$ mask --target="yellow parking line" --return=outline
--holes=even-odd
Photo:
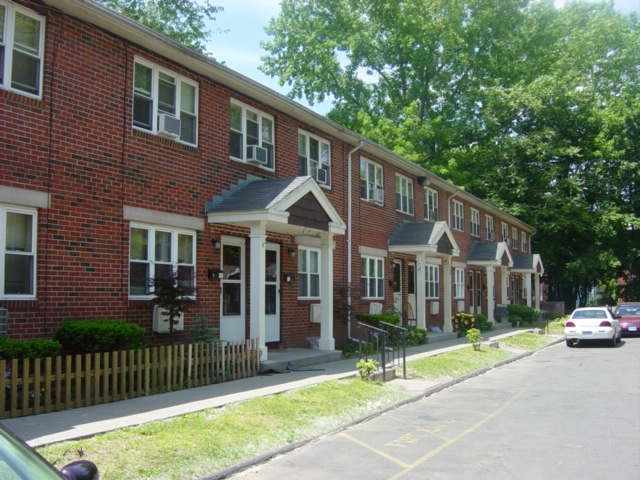
[[[365,448],[393,462],[397,464],[403,468],[408,469],[412,466],[390,455],[385,452],[378,449],[343,432],[340,435]]]
[[[476,430],[491,419],[494,418],[517,399],[524,392],[518,392],[508,400],[500,407],[480,421],[470,427],[451,439],[446,441],[436,448],[428,452],[423,456],[411,464],[403,468],[405,469],[388,478],[388,480],[394,480],[399,478],[436,455],[445,449]]]

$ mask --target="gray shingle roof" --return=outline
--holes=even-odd
[[[496,261],[497,256],[498,252],[498,243],[494,242],[474,242],[470,251],[467,258],[468,261]]]
[[[258,177],[248,176],[247,179],[241,181],[210,201],[206,203],[205,209],[206,213],[219,212],[244,211],[258,210],[267,208],[270,203],[293,182],[295,178],[262,179]]]
[[[435,224],[431,222],[405,222],[398,227],[389,238],[389,246],[414,245],[426,245],[430,240]]]

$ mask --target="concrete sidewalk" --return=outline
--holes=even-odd
[[[110,403],[43,414],[3,420],[1,423],[33,447],[85,437],[126,427],[169,418],[209,408],[215,408],[253,398],[270,395],[319,383],[330,380],[354,376],[356,372],[355,365],[358,359],[352,358],[315,365],[312,369],[291,371],[258,376],[234,381]],[[407,360],[413,360],[468,346],[467,338],[458,338],[435,343],[407,348]],[[495,340],[527,329],[502,329],[486,340]]]

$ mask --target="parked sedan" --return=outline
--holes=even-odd
[[[566,320],[564,331],[566,338],[566,345],[570,347],[575,346],[577,342],[596,340],[605,340],[609,341],[611,346],[615,346],[621,339],[621,330],[618,317],[605,307],[587,307],[575,309],[568,320]]]
[[[620,316],[621,331],[623,335],[640,335],[640,303],[621,303],[616,310],[616,315]]]
[[[58,471],[40,455],[10,432],[0,426],[0,479],[19,480],[99,480],[99,475],[96,466],[91,462],[84,460],[80,460],[69,464]]]

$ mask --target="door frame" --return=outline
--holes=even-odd
[[[271,251],[275,252],[276,256],[275,261],[275,265],[276,269],[275,274],[275,281],[267,281],[266,271],[265,273],[265,342],[280,342],[280,328],[281,322],[280,313],[280,301],[281,277],[280,272],[281,268],[280,264],[281,250],[281,245],[274,243],[267,243],[265,246],[265,268],[267,267],[266,260],[266,252]],[[268,297],[266,293],[266,289],[269,284],[275,286],[275,314],[268,314],[266,311],[267,304],[266,300]]]
[[[222,236],[221,240],[220,255],[220,267],[223,272],[223,277],[220,281],[220,339],[226,341],[244,341],[246,337],[246,240],[240,237]],[[240,281],[226,279],[227,273],[224,273],[224,250],[225,246],[240,247],[240,252],[239,256],[240,264]],[[224,315],[224,288],[226,284],[239,284],[240,288],[240,315]]]

